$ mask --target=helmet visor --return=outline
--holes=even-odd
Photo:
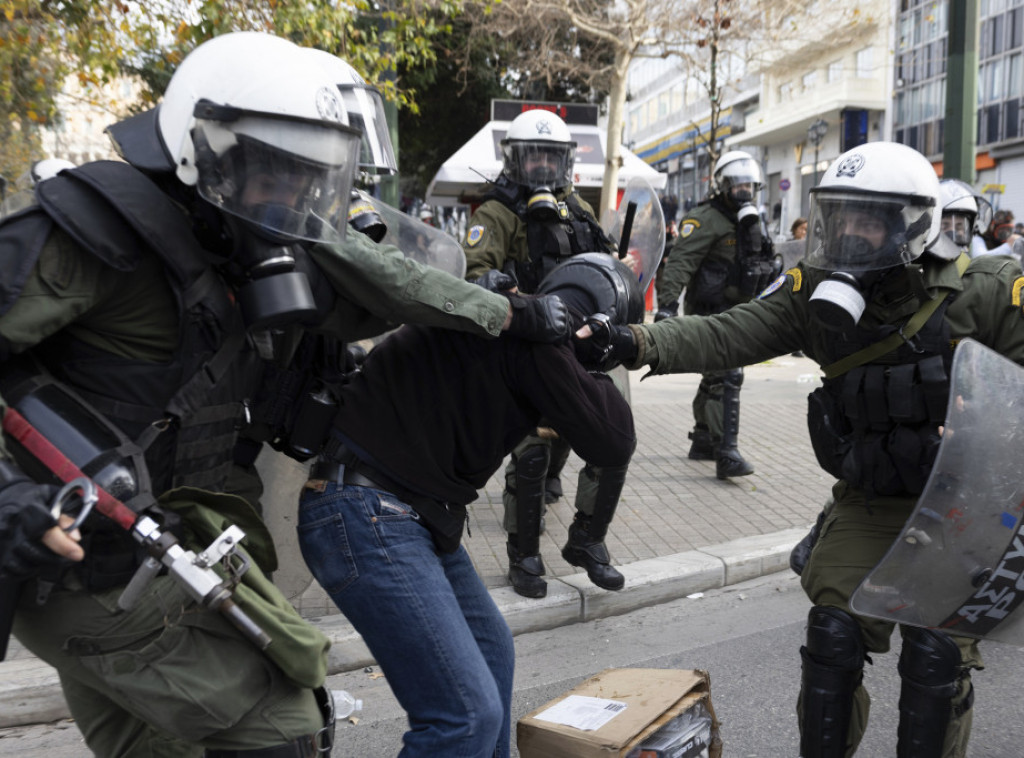
[[[942,214],[941,229],[956,244],[961,247],[970,244],[975,222],[973,213],[961,211],[947,211]]]
[[[192,134],[196,152],[197,186],[200,195],[211,204],[276,236],[294,240],[337,241],[344,237],[349,202],[359,147],[359,132],[339,123],[335,127],[327,122],[286,119],[265,114],[248,114],[234,121],[227,122],[197,118]]]
[[[566,187],[572,183],[572,174],[577,146],[576,142],[559,142],[524,140],[506,140],[502,141],[505,172],[512,181],[518,184],[534,188],[545,186],[551,188]]]
[[[339,85],[339,89],[345,109],[348,115],[350,125],[362,132],[359,160],[359,166],[362,171],[377,174],[395,174],[398,168],[385,115],[384,106],[381,94],[377,89],[364,85]]]
[[[914,250],[921,249],[930,230],[933,208],[910,205],[907,197],[879,193],[843,194],[812,191],[808,226],[806,266],[829,271],[846,271],[852,273],[884,269],[908,263],[916,257]]]
[[[746,158],[729,162],[720,170],[718,181],[721,190],[725,192],[738,185],[750,184],[752,188],[752,193],[762,189],[762,183],[760,167],[754,159]]]

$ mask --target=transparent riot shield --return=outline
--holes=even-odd
[[[951,394],[942,441],[932,473],[912,515],[888,553],[859,586],[850,601],[854,612],[892,622],[941,629],[960,635],[1024,644],[1024,532],[1024,478],[1021,467],[1024,445],[1024,369],[972,339],[961,341],[954,354]]]
[[[395,245],[408,257],[426,265],[445,271],[460,279],[464,278],[466,269],[466,260],[464,252],[458,241],[443,231],[427,224],[400,211],[375,198],[370,198],[370,201],[387,226],[387,232],[381,243]]]
[[[629,225],[629,235],[625,250],[620,249],[620,256],[638,276],[645,295],[652,281],[664,251],[665,233],[665,222],[660,202],[654,190],[646,180],[637,177],[629,181],[620,201],[618,210],[607,214],[602,221],[602,226],[612,239],[621,245],[624,229]],[[628,213],[631,204],[636,204],[630,220]]]
[[[790,240],[782,242],[778,242],[774,244],[774,252],[782,261],[782,270],[785,271],[795,266],[798,261],[804,257],[807,245],[806,240]]]
[[[265,523],[272,536],[278,559],[278,567],[272,578],[276,587],[293,603],[312,585],[313,578],[301,554],[296,529],[298,514],[298,504],[303,485],[308,479],[309,464],[299,462],[265,445],[254,463],[265,487],[261,501]]]

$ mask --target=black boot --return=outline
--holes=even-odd
[[[726,374],[723,381],[722,403],[723,409],[723,435],[717,452],[716,475],[718,479],[723,480],[728,478],[744,476],[754,473],[754,467],[744,459],[737,449],[740,404],[739,393],[743,378],[742,369],[735,369]]]
[[[516,535],[510,534],[507,549],[509,560],[509,567],[508,578],[513,588],[517,594],[530,598],[542,598],[546,596],[547,582],[542,578],[546,571],[540,554],[524,555],[515,547]]]
[[[568,542],[562,551],[562,556],[569,564],[584,568],[590,580],[599,587],[609,590],[619,590],[624,587],[625,577],[610,564],[610,557],[603,540],[593,541],[585,525],[588,520],[580,518],[582,514],[578,514],[569,530]]]
[[[707,426],[702,424],[696,424],[694,430],[688,433],[688,437],[692,442],[688,455],[688,459],[699,460],[716,460],[718,456],[716,450],[715,442]]]
[[[562,556],[569,564],[584,568],[589,578],[595,585],[608,590],[619,590],[623,588],[625,580],[623,575],[610,565],[610,557],[604,540],[618,504],[624,484],[627,466],[594,468],[588,464],[584,471],[597,485],[593,515],[589,517],[578,511],[569,529],[568,541],[562,551]]]

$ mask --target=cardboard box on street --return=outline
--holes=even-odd
[[[718,722],[711,705],[709,676],[706,671],[661,669],[607,669],[520,719],[517,725],[517,745],[521,758],[624,758],[638,745],[679,714],[702,702],[711,718],[711,739],[708,752],[709,758],[721,758],[721,744]]]

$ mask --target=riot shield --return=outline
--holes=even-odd
[[[956,347],[952,369],[952,386],[943,437],[931,475],[912,515],[885,557],[862,582],[851,599],[851,606],[856,613],[897,623],[942,629],[954,634],[1024,644],[1024,611],[1019,610],[1024,598],[1024,478],[1019,467],[1024,443],[1024,369],[974,340],[966,339]]]
[[[774,253],[782,259],[782,269],[785,271],[795,266],[798,261],[803,258],[807,245],[806,240],[790,240],[782,242],[778,242],[774,244]]]
[[[375,198],[368,198],[387,226],[387,232],[381,242],[396,246],[408,257],[426,265],[445,271],[460,279],[465,278],[466,262],[464,251],[458,241],[444,232],[398,210]]]
[[[629,229],[629,236],[625,250],[620,249],[620,256],[638,276],[643,291],[646,295],[664,251],[665,235],[665,225],[664,216],[659,199],[650,184],[642,178],[636,177],[629,181],[621,199],[617,211],[608,213],[602,221],[602,226],[612,239],[621,245],[624,229]],[[630,217],[629,210],[632,203],[635,209]]]
[[[264,521],[273,539],[278,558],[278,568],[273,575],[273,582],[289,601],[295,602],[312,584],[313,578],[301,554],[296,531],[298,504],[302,488],[308,477],[309,464],[304,464],[272,449],[265,445],[256,460],[255,465],[265,486],[261,500]]]

